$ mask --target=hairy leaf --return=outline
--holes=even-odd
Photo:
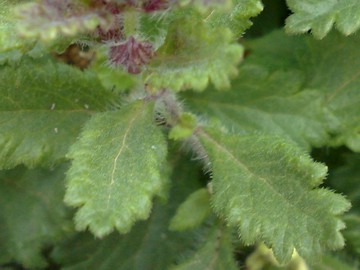
[[[83,230],[89,227],[90,231],[99,237],[107,235],[115,228],[124,233],[128,232],[136,220],[142,220],[149,217],[151,209],[153,196],[161,194],[168,180],[163,177],[164,163],[166,155],[166,143],[162,132],[153,122],[153,104],[145,101],[138,101],[118,111],[101,113],[94,116],[86,125],[79,141],[74,144],[69,153],[69,157],[74,160],[67,176],[67,190],[65,198],[66,203],[72,206],[80,207],[76,215],[75,220],[77,229]]]
[[[339,31],[345,35],[349,35],[360,29],[360,2],[356,0],[287,0],[287,4],[294,13],[286,20],[286,30],[290,33],[305,33],[311,30],[311,32],[315,37],[320,39],[325,37],[327,35],[334,25]]]
[[[202,235],[208,230],[200,231],[187,231],[186,233],[172,232],[168,230],[169,222],[179,204],[191,193],[200,187],[198,180],[201,172],[201,170],[183,158],[177,158],[171,180],[173,185],[170,191],[171,195],[167,204],[156,203],[150,217],[147,221],[137,223],[127,235],[121,235],[114,233],[101,240],[96,240],[89,234],[82,233],[66,240],[60,245],[55,248],[51,256],[57,263],[61,263],[64,270],[100,269],[105,270],[154,270],[167,269],[170,265],[175,264],[181,254],[185,253],[193,247],[198,238],[202,238]]]
[[[209,216],[211,212],[210,205],[210,196],[209,192],[206,188],[202,188],[191,194],[180,206],[177,210],[175,215],[172,219],[170,223],[170,230],[175,231],[180,231],[197,227]]]
[[[220,225],[216,226],[213,226],[207,238],[199,249],[194,253],[192,257],[186,260],[182,263],[175,267],[171,268],[171,270],[202,270],[206,269],[209,270],[234,270],[238,269],[235,262],[233,255],[233,249],[231,241],[231,232],[229,228],[225,228]]]
[[[72,231],[72,224],[69,214],[62,201],[64,194],[64,173],[68,166],[63,165],[50,171],[41,169],[29,170],[20,167],[10,171],[0,171],[0,178],[0,264],[4,263],[8,263],[15,260],[27,268],[39,268],[48,265],[42,254],[43,249],[49,245],[57,242],[67,233]]]
[[[64,64],[55,63],[49,58],[44,57],[35,61],[29,58],[24,59],[19,67],[0,66],[0,79],[1,83],[0,90],[1,97],[0,104],[0,168],[11,168],[19,164],[24,164],[31,167],[41,164],[50,166],[64,159],[69,147],[76,139],[84,122],[89,118],[91,112],[105,109],[110,100],[114,100],[115,96],[103,89],[94,74],[87,72],[82,72]]]
[[[213,174],[213,205],[216,213],[227,220],[228,224],[238,228],[241,239],[247,244],[252,244],[258,241],[263,241],[272,248],[277,259],[281,263],[289,261],[295,248],[301,256],[307,259],[315,259],[323,250],[340,248],[345,244],[339,230],[344,228],[344,223],[336,216],[347,210],[351,205],[341,195],[335,194],[329,190],[318,188],[326,174],[327,169],[324,165],[313,162],[310,158],[292,145],[273,137],[229,135],[218,131],[205,131],[201,130],[197,133],[208,152]]]
[[[81,1],[64,0],[60,1],[56,0],[42,0],[37,3],[30,3],[18,6],[17,12],[21,20],[18,24],[18,30],[21,35],[25,37],[29,37],[40,38],[46,41],[53,40],[58,34],[68,35],[72,35],[96,29],[99,26],[106,28],[111,25],[112,17],[108,13],[101,9],[92,8]]]
[[[169,88],[176,91],[189,88],[197,90],[202,90],[208,85],[210,81],[214,84],[216,88],[225,88],[230,86],[229,77],[233,76],[237,74],[236,66],[242,58],[242,48],[239,44],[233,43],[232,35],[228,29],[213,29],[202,20],[200,15],[195,12],[186,11],[177,16],[174,15],[175,19],[170,24],[165,42],[159,49],[147,68],[144,79],[150,86],[157,88]]]
[[[259,132],[269,134],[275,134],[292,139],[307,150],[312,146],[321,146],[329,143],[331,137],[331,144],[338,145],[345,144],[355,151],[359,151],[360,147],[360,91],[358,91],[360,64],[357,47],[359,42],[359,36],[344,38],[338,34],[332,34],[322,41],[318,41],[305,37],[289,37],[280,32],[275,32],[265,37],[258,39],[249,43],[251,53],[239,71],[239,76],[233,83],[231,91],[223,93],[216,93],[216,91],[207,91],[201,94],[191,93],[184,94],[192,109],[226,125],[230,129],[234,129],[240,132]]]
[[[230,129],[243,133],[256,133],[275,134],[291,140],[295,142],[304,149],[310,149],[311,145],[322,146],[329,138],[326,122],[323,121],[326,111],[321,107],[323,99],[320,93],[312,90],[301,91],[304,79],[300,72],[292,71],[285,72],[281,71],[270,72],[266,69],[259,66],[248,63],[241,67],[239,76],[232,83],[232,87],[231,91],[221,92],[210,89],[202,93],[186,92],[183,96],[193,111],[207,116],[212,122],[219,122]]]
[[[263,6],[261,0],[233,0],[233,6],[230,12],[222,12],[218,9],[214,9],[206,19],[209,25],[216,27],[222,26],[230,29],[233,33],[236,38],[240,37],[246,29],[253,25],[249,18],[257,16],[263,9]]]

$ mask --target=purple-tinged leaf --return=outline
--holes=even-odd
[[[153,55],[153,45],[149,42],[146,41],[142,42],[137,41],[133,36],[129,36],[128,40],[118,45],[113,46],[110,48],[109,55],[110,63],[115,66],[119,66],[122,65],[129,73],[133,74],[137,74],[141,72],[142,66],[149,62]]]

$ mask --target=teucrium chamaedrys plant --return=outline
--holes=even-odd
[[[266,17],[267,7],[286,8],[284,4],[255,0],[199,0],[189,1],[167,0],[60,0],[18,1],[0,0],[0,172],[0,265],[14,270],[18,264],[30,269],[44,269],[49,263],[61,269],[238,269],[245,265],[249,269],[355,269],[360,260],[359,178],[360,124],[360,39],[356,32],[360,25],[360,5],[355,1],[286,1],[292,13],[286,20],[285,31],[277,30],[255,39],[251,38],[251,19],[265,10],[255,21],[255,25],[281,28],[280,17]],[[309,31],[314,35],[292,36],[288,33],[303,33]],[[310,154],[327,164],[314,161]],[[248,28],[250,33],[241,39]]]

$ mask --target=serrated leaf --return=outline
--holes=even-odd
[[[228,129],[233,129],[239,132],[258,132],[278,135],[292,139],[305,149],[310,149],[310,145],[318,147],[327,144],[340,145],[345,144],[356,152],[360,150],[360,105],[360,90],[358,92],[360,63],[357,49],[359,41],[359,36],[344,38],[337,34],[332,34],[322,41],[318,41],[305,37],[289,37],[280,32],[275,32],[265,37],[249,42],[251,52],[240,69],[238,78],[232,82],[232,90],[224,93],[216,93],[216,91],[207,91],[201,94],[191,93],[185,93],[185,97],[195,112],[205,114],[211,119],[225,124]]]
[[[168,231],[169,222],[175,211],[181,202],[191,193],[201,187],[198,180],[202,170],[185,159],[181,158],[177,155],[173,173],[171,178],[173,185],[170,191],[170,198],[167,204],[155,203],[150,218],[146,221],[137,223],[129,233],[125,235],[121,235],[114,233],[101,240],[95,239],[92,235],[83,233],[76,235],[70,239],[65,239],[63,243],[55,248],[51,257],[58,263],[62,265],[62,269],[67,270],[97,269],[108,270],[158,270],[166,269],[177,261],[180,255],[192,248],[197,238],[202,237],[203,231],[193,230],[182,233]]]
[[[67,233],[72,231],[72,222],[68,211],[62,201],[64,194],[64,173],[68,166],[64,165],[50,171],[41,169],[30,170],[20,167],[10,171],[0,171],[0,228],[0,264],[16,261],[27,268],[34,268],[38,269],[47,265],[46,259],[43,256],[42,252],[44,248],[59,241]]]
[[[80,1],[62,0],[64,1],[52,0],[42,0],[37,3],[29,3],[17,6],[17,13],[20,19],[17,26],[18,31],[21,36],[29,38],[40,38],[45,41],[49,41],[55,38],[60,34],[70,36],[88,31],[94,30],[99,26],[105,29],[111,25],[112,19],[108,14],[100,9],[93,8]]]
[[[109,102],[113,102],[115,95],[104,90],[94,74],[87,72],[82,72],[67,65],[56,63],[50,58],[45,57],[37,60],[24,58],[21,65],[17,67],[0,66],[0,93],[2,97],[0,101],[0,116],[2,120],[0,124],[0,168],[11,168],[19,164],[24,164],[30,168],[40,164],[44,166],[51,166],[56,163],[64,160],[69,147],[76,139],[84,122],[88,120],[92,112],[104,110]]]
[[[236,66],[241,59],[243,50],[239,44],[234,43],[231,32],[227,29],[213,29],[202,20],[201,15],[194,11],[187,10],[174,17],[176,18],[169,24],[168,34],[164,43],[158,50],[155,56],[149,64],[145,72],[144,77],[145,82],[156,89],[165,88],[169,88],[175,91],[191,88],[201,91],[208,85],[210,81],[214,84],[216,88],[225,88],[230,86],[229,77],[233,76],[237,74]]]
[[[287,32],[296,34],[301,33],[305,33],[311,30],[311,32],[316,38],[321,39],[327,35],[334,25],[339,31],[345,35],[349,35],[360,29],[360,2],[357,0],[319,0],[315,1],[311,0],[287,0],[287,4],[294,14],[289,16],[286,21],[286,28]]]
[[[211,213],[210,202],[210,196],[209,192],[206,188],[202,188],[191,194],[179,207],[176,212],[175,216],[171,219],[169,229],[173,231],[180,231],[195,228],[199,226]]]
[[[213,226],[206,239],[199,249],[194,253],[192,257],[179,264],[179,265],[172,268],[170,269],[172,270],[235,270],[239,268],[236,265],[235,260],[233,256],[233,249],[231,239],[231,233],[230,229],[217,224]]]
[[[135,221],[147,219],[150,214],[153,196],[162,194],[168,180],[162,176],[166,153],[166,144],[163,134],[153,121],[153,104],[145,101],[138,101],[118,111],[97,114],[87,123],[78,141],[71,147],[68,157],[74,160],[67,176],[67,188],[65,201],[68,205],[80,207],[75,217],[76,227],[79,231],[89,227],[90,231],[99,237],[107,235],[115,228],[124,233],[129,231]]]
[[[257,16],[263,10],[263,6],[261,0],[233,0],[233,6],[229,12],[222,12],[218,9],[214,9],[208,17],[206,22],[213,27],[226,27],[230,29],[233,33],[236,38],[240,37],[244,32],[247,29],[252,25],[250,18]]]
[[[341,196],[326,189],[319,189],[318,186],[326,175],[327,168],[323,165],[314,162],[305,154],[293,145],[272,137],[260,136],[244,136],[224,134],[218,131],[209,131],[199,130],[198,135],[208,153],[213,173],[213,194],[212,198],[214,211],[219,215],[227,220],[228,224],[237,227],[241,238],[245,244],[253,244],[258,241],[262,241],[273,249],[275,256],[280,263],[288,262],[295,248],[301,256],[307,259],[313,259],[327,249],[334,249],[342,247],[345,243],[339,231],[344,228],[344,224],[337,216],[350,208],[350,203]]]

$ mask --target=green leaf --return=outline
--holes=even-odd
[[[95,75],[89,72],[82,72],[67,65],[56,63],[49,58],[45,58],[34,60],[25,57],[19,67],[0,66],[0,93],[1,97],[0,104],[0,168],[12,168],[19,164],[24,164],[30,168],[40,164],[44,166],[51,166],[56,163],[63,161],[70,145],[74,143],[84,122],[89,119],[92,112],[105,109],[110,100],[114,100],[115,96],[103,89]]]
[[[193,247],[198,238],[202,239],[202,235],[207,232],[207,229],[197,230],[193,230],[182,233],[176,232],[172,232],[168,230],[169,222],[180,203],[191,193],[200,188],[199,180],[201,169],[183,158],[180,158],[177,152],[174,163],[174,169],[171,179],[173,185],[170,190],[170,199],[167,204],[155,203],[150,218],[146,221],[135,224],[131,231],[125,235],[121,235],[114,233],[101,240],[95,239],[92,235],[83,233],[75,235],[74,237],[67,239],[55,248],[51,256],[57,263],[62,265],[62,269],[67,270],[99,269],[106,270],[155,270],[168,269],[170,265],[175,264],[181,254],[186,253]]]
[[[229,225],[237,227],[241,238],[245,244],[253,244],[260,240],[273,249],[275,256],[280,263],[289,261],[295,248],[301,256],[307,259],[313,259],[327,249],[341,248],[344,244],[343,238],[339,231],[344,228],[344,224],[337,216],[350,208],[350,203],[341,196],[328,190],[318,188],[326,175],[327,169],[324,165],[313,162],[311,158],[294,146],[274,137],[229,135],[218,131],[203,131],[199,130],[198,134],[210,158],[213,177],[213,194],[212,199],[214,211],[226,220]]]
[[[183,113],[179,116],[178,123],[170,130],[169,134],[169,138],[171,139],[178,140],[182,140],[187,138],[192,135],[193,132],[196,127],[197,123],[196,117],[193,114],[189,113]]]
[[[283,32],[279,31],[271,34],[261,39],[256,40],[250,43],[250,50],[254,52],[248,59],[252,64],[257,64],[269,70],[300,72],[299,76],[303,76],[302,89],[312,89],[318,92],[323,97],[322,107],[325,112],[325,117],[322,121],[333,138],[332,143],[335,147],[344,144],[356,151],[360,151],[360,106],[358,106],[360,99],[360,91],[357,90],[360,83],[360,53],[358,49],[358,45],[360,41],[360,36],[356,35],[346,38],[336,33],[332,33],[322,41],[315,40],[310,37],[292,37],[286,36]]]
[[[205,115],[213,122],[218,122],[230,129],[242,133],[255,133],[274,134],[291,140],[295,142],[303,148],[309,150],[311,145],[320,146],[330,139],[327,133],[327,122],[324,121],[326,111],[321,107],[323,100],[321,94],[313,90],[307,90],[301,91],[304,79],[300,72],[292,71],[280,71],[270,72],[265,68],[248,62],[240,68],[240,75],[232,83],[232,87],[231,91],[221,92],[210,89],[202,93],[187,92],[183,94],[186,102],[195,113]]]
[[[357,0],[315,0],[317,1],[309,0],[287,0],[287,4],[294,14],[290,15],[286,21],[286,30],[290,33],[298,34],[299,33],[305,33],[311,30],[311,32],[316,38],[321,39],[327,35],[334,25],[339,31],[345,35],[349,35],[360,29],[360,19],[359,15],[360,11],[360,2]]]
[[[166,185],[168,180],[163,177],[164,164],[166,156],[166,144],[163,134],[153,121],[153,104],[145,101],[139,101],[125,107],[118,111],[101,113],[94,116],[86,125],[78,141],[71,148],[68,156],[74,161],[67,175],[67,188],[65,201],[68,205],[80,207],[75,217],[76,227],[79,231],[89,227],[90,231],[99,237],[107,235],[115,228],[122,233],[128,232],[135,221],[147,219],[151,213],[152,199],[155,195],[161,195]]]
[[[111,19],[106,12],[102,12],[89,6],[82,1],[73,1],[69,0],[57,1],[50,1],[40,0],[42,1],[24,4],[17,7],[16,12],[19,16],[19,20],[17,25],[17,29],[20,35],[27,38],[39,38],[45,41],[49,41],[55,38],[60,34],[64,35],[73,36],[77,34],[95,30],[99,25],[105,29],[111,24]]]
[[[41,169],[29,170],[19,167],[12,171],[0,171],[0,264],[16,261],[27,268],[38,268],[44,267],[48,264],[42,254],[44,248],[59,241],[66,233],[71,232],[73,228],[68,209],[66,209],[62,201],[64,194],[64,173],[68,166],[64,165],[50,171]]]
[[[24,41],[18,38],[14,35],[15,27],[14,15],[12,11],[14,7],[21,1],[19,0],[1,0],[0,3],[0,52],[2,52],[16,48],[20,48],[24,45]]]
[[[345,144],[355,151],[360,151],[360,92],[358,88],[360,81],[360,56],[358,48],[359,36],[344,38],[338,34],[332,34],[322,41],[317,41],[307,37],[289,37],[279,31],[259,39],[249,42],[250,55],[246,58],[240,69],[238,78],[232,82],[232,87],[231,91],[219,93],[215,91],[206,91],[202,93],[185,93],[185,98],[194,112],[207,115],[209,119],[219,122],[228,128],[243,133],[259,132],[267,134],[274,134],[291,139],[303,148],[309,150],[312,145],[318,147],[328,144],[336,146]]]
[[[239,37],[243,34],[245,30],[252,26],[252,21],[251,23],[250,18],[258,15],[263,10],[263,6],[261,0],[233,0],[233,6],[229,12],[222,12],[218,9],[214,9],[206,19],[209,25],[216,27],[220,26],[229,28],[231,30],[235,37]]]
[[[176,214],[171,220],[169,229],[173,231],[181,231],[198,227],[209,216],[211,212],[210,205],[210,196],[209,192],[206,188],[202,188],[191,194],[179,207],[176,212]]]
[[[169,88],[175,91],[191,88],[201,91],[208,85],[210,81],[219,89],[230,87],[229,77],[233,76],[237,74],[236,66],[241,59],[243,50],[239,44],[234,43],[231,32],[227,29],[213,29],[205,23],[200,14],[194,11],[185,10],[181,13],[177,14],[169,25],[168,34],[165,41],[147,67],[147,71],[144,74],[144,81],[151,86],[157,89],[164,88]]]
[[[239,268],[236,265],[235,260],[233,256],[233,249],[231,239],[231,232],[229,228],[226,228],[220,225],[215,225],[211,230],[207,238],[202,245],[193,255],[193,256],[177,266],[170,269],[173,270],[205,270],[203,269],[212,270],[235,270]]]

